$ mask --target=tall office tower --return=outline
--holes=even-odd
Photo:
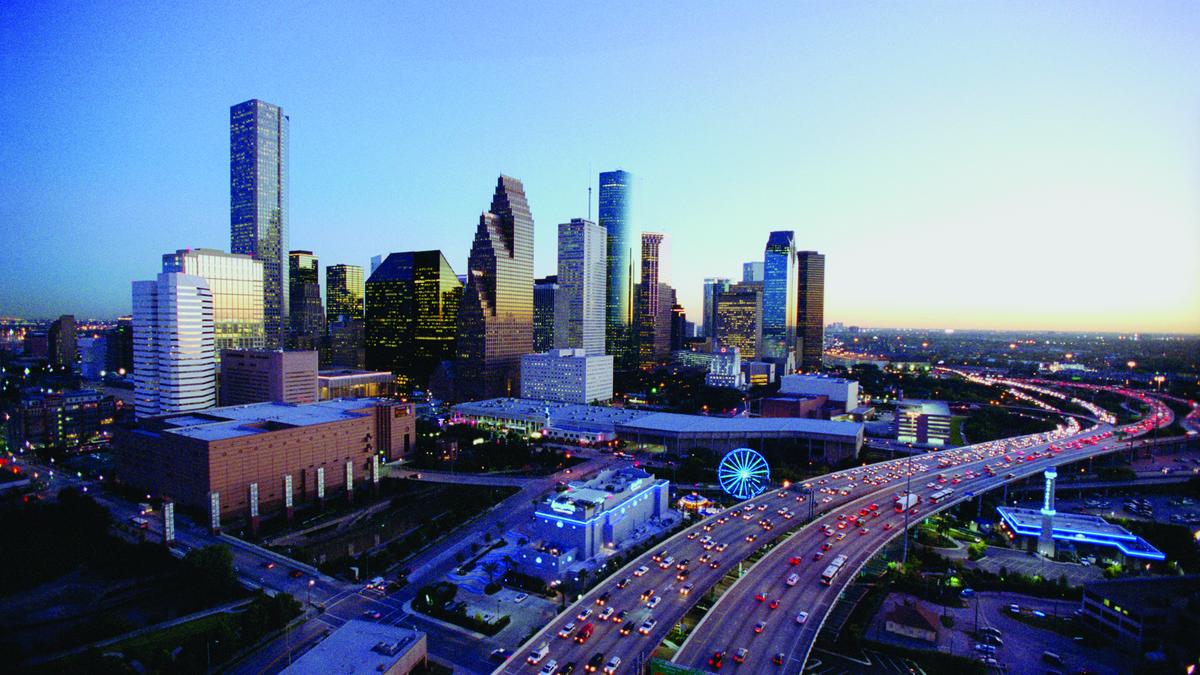
[[[691,337],[688,328],[691,322],[687,321],[686,314],[684,308],[678,304],[674,304],[671,309],[672,313],[672,318],[670,336],[671,344],[670,348],[672,351],[685,349],[687,338]]]
[[[407,393],[413,389],[426,387],[430,376],[438,363],[453,358],[456,333],[456,323],[464,289],[440,250],[391,253],[366,282],[365,354],[367,367],[374,370],[388,370],[394,373],[398,392]],[[336,333],[334,351],[344,354],[338,360],[346,360],[350,351],[338,348]],[[346,339],[352,339],[351,326],[343,329]]]
[[[815,251],[801,251],[797,252],[799,284],[797,310],[797,332],[800,343],[799,368],[808,371],[820,370],[822,366],[824,325],[823,321],[825,256]]]
[[[793,352],[796,336],[796,311],[797,277],[794,231],[776,231],[770,233],[765,249],[763,266],[762,321],[762,351],[759,358],[771,360],[782,365],[784,370],[790,370],[788,362]]]
[[[365,289],[363,268],[361,266],[344,264],[326,266],[326,319],[332,322],[340,316],[361,320],[363,318]],[[372,271],[379,265],[374,265]]]
[[[629,370],[636,366],[635,323],[633,313],[633,295],[635,255],[635,243],[630,220],[632,175],[622,170],[601,173],[599,177],[599,225],[607,234],[606,248],[607,269],[606,292],[606,351],[613,356],[616,370]]]
[[[554,345],[555,315],[556,298],[559,287],[555,274],[534,280],[533,300],[534,304],[533,335],[533,351],[541,354],[551,349]]]
[[[755,282],[764,280],[764,261],[751,261],[743,263],[743,282]]]
[[[291,349],[302,350],[315,350],[320,347],[326,332],[326,321],[321,299],[319,279],[319,259],[310,251],[294,250],[289,252],[289,290],[290,322],[291,326],[289,345]]]
[[[555,306],[554,348],[583,349],[588,356],[605,355],[606,309],[607,235],[604,229],[592,221],[577,218],[559,225],[558,242],[558,288]]]
[[[456,386],[461,398],[479,399],[519,395],[520,357],[533,349],[533,260],[534,224],[521,180],[501,175],[498,180],[490,208],[481,215],[468,261],[468,279],[459,308],[457,359],[455,366]]]
[[[105,368],[108,372],[124,376],[133,373],[133,363],[132,316],[124,316],[117,319],[117,325],[106,333],[106,349]]]
[[[329,347],[327,351],[328,365],[338,367],[357,369],[364,369],[366,361],[365,353],[365,328],[363,319],[351,319],[341,316],[328,323]]]
[[[211,295],[215,342],[215,358],[219,365],[221,351],[225,349],[265,349],[265,330],[263,301],[264,263],[247,255],[231,254],[218,250],[202,249],[182,249],[162,255],[162,271],[198,276],[205,279]]]
[[[63,315],[51,324],[47,332],[48,348],[48,354],[51,365],[61,367],[74,368],[78,354],[77,335],[75,320],[73,315]]]
[[[207,281],[203,277],[175,272],[163,272],[153,281],[135,281],[132,286],[135,404],[137,418],[212,408],[216,403],[216,370],[213,297]]]
[[[263,308],[266,328],[265,345],[268,349],[283,349],[290,329],[288,238],[288,155],[289,119],[279,107],[259,100],[250,100],[230,107],[231,252],[249,255],[263,262]]]
[[[655,315],[653,353],[655,361],[664,361],[669,358],[671,349],[672,337],[673,308],[676,304],[676,290],[668,284],[661,282],[658,285],[658,308]]]
[[[669,256],[666,235],[662,233],[644,232],[641,236],[641,272],[639,288],[637,327],[638,364],[642,369],[650,368],[662,355],[657,348],[658,340],[659,315],[661,308],[660,298],[661,284],[665,284]],[[666,341],[669,345],[669,334]],[[670,304],[666,304],[669,311]]]
[[[711,338],[715,337],[717,299],[720,294],[728,291],[731,286],[731,280],[724,278],[708,278],[704,280],[703,301],[702,336]]]
[[[738,348],[742,360],[756,360],[761,351],[762,335],[762,306],[763,284],[759,282],[744,282],[736,284],[718,296],[716,314],[714,339],[719,347]]]

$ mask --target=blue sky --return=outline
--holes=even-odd
[[[638,175],[634,227],[671,235],[672,280],[690,314],[697,314],[703,277],[740,275],[742,261],[760,258],[769,230],[794,229],[801,247],[827,253],[826,319],[868,325],[1200,331],[1200,4],[1194,3],[554,3],[287,3],[206,3],[175,8],[162,3],[16,3],[0,10],[0,314],[108,316],[129,311],[129,281],[154,276],[161,253],[185,246],[228,248],[228,107],[251,97],[280,104],[291,117],[291,248],[315,250],[323,263],[367,263],[373,253],[439,247],[462,273],[478,217],[500,172],[523,179],[536,223],[536,274],[554,272],[556,223],[586,214],[588,186],[599,171],[620,167]]]

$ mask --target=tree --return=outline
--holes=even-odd
[[[480,564],[483,571],[488,574],[489,581],[489,585],[495,582],[495,575],[501,565],[496,561],[487,561]]]

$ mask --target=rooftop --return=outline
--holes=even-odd
[[[318,370],[318,378],[354,377],[371,376],[386,376],[390,378],[392,375],[390,371],[375,371],[345,368],[337,369]]]
[[[934,632],[938,632],[938,621],[930,612],[920,605],[896,604],[884,618],[888,621],[910,627]]]
[[[947,403],[943,401],[931,400],[909,399],[904,399],[896,403],[897,414],[914,414],[933,415],[950,416],[951,414]]]
[[[1100,581],[1085,584],[1084,591],[1105,597],[1115,604],[1131,609],[1142,608],[1164,608],[1178,601],[1186,602],[1191,598],[1200,599],[1200,575],[1188,575],[1171,577],[1141,577]]]
[[[1117,548],[1128,556],[1156,560],[1165,560],[1165,555],[1143,539],[1118,525],[1107,522],[1101,517],[1092,515],[1058,512],[1053,517],[1053,539],[1094,544]],[[997,507],[997,511],[1008,527],[1018,534],[1028,536],[1040,536],[1042,515],[1040,510],[1014,507]]]
[[[206,441],[215,441],[295,427],[312,426],[362,417],[363,413],[354,412],[381,403],[384,399],[370,398],[342,398],[308,404],[262,403],[222,407],[161,418],[162,432],[179,435]]]
[[[642,417],[621,424],[622,427],[638,430],[675,433],[752,433],[777,432],[811,434],[857,438],[862,432],[862,424],[803,418],[775,418],[719,417],[670,413],[650,413]]]
[[[377,673],[386,671],[398,661],[423,637],[422,633],[391,625],[359,620],[350,620],[317,644],[282,672],[291,675],[347,675]]]

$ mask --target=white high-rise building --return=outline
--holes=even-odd
[[[561,349],[583,349],[588,356],[605,355],[606,279],[607,234],[604,229],[592,221],[577,218],[559,225],[557,289],[555,303],[554,347]]]
[[[261,350],[265,348],[266,333],[263,297],[264,263],[248,255],[227,253],[216,249],[197,248],[180,250],[163,255],[162,272],[176,272],[203,277],[212,293],[216,359],[219,365],[222,350]]]
[[[133,349],[136,416],[140,418],[157,415],[207,409],[216,405],[216,365],[212,291],[204,277],[173,272],[159,273],[155,281],[133,281]]]
[[[612,398],[614,356],[608,355],[587,355],[584,349],[555,349],[546,353],[524,355],[521,361],[521,398],[545,401],[586,404],[598,401],[604,402]]]

